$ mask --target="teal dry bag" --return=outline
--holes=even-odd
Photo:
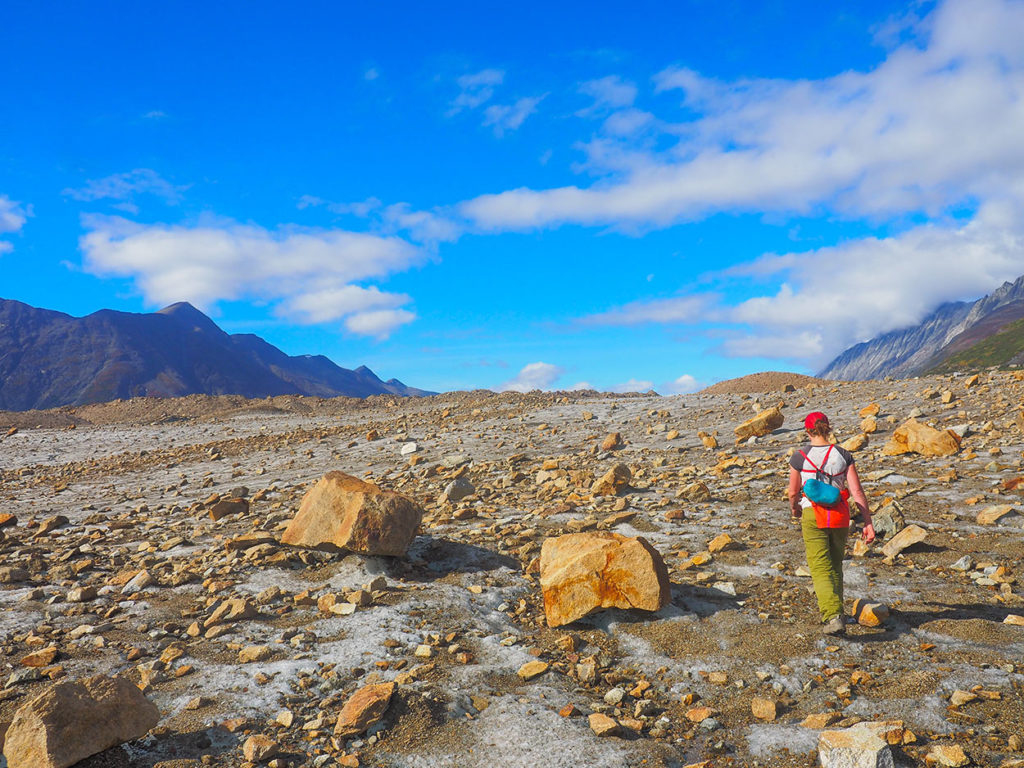
[[[819,480],[815,478],[810,478],[803,484],[803,493],[809,500],[817,504],[828,507],[838,504],[841,498],[841,494],[840,489],[828,483]]]

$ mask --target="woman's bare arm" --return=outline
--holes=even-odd
[[[799,518],[802,514],[802,509],[799,502],[801,494],[801,476],[799,471],[791,467],[790,470],[788,492],[792,517]]]
[[[864,522],[863,535],[864,540],[869,543],[874,540],[875,536],[872,519],[867,500],[859,479],[855,465],[851,465],[847,468],[846,479],[851,495],[860,510],[861,515]]]

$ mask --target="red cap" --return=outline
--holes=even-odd
[[[816,426],[819,422],[823,422],[827,425],[829,422],[827,416],[821,412],[812,412],[805,417],[804,425],[806,430],[810,430]]]

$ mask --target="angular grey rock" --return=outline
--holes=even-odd
[[[29,573],[25,569],[18,567],[5,566],[0,568],[0,583],[17,583],[29,580]]]
[[[966,571],[972,570],[974,562],[970,555],[965,555],[949,566],[949,567],[954,570],[967,572]]]
[[[470,481],[463,477],[459,477],[449,483],[444,491],[444,496],[451,502],[456,502],[474,493],[476,489]]]
[[[877,536],[882,537],[889,540],[905,527],[905,520],[901,511],[893,505],[888,505],[872,517],[875,532]]]
[[[456,468],[471,461],[465,453],[454,453],[443,456],[441,464],[450,469]]]

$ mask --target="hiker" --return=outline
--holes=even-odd
[[[788,494],[793,518],[800,520],[808,563],[825,633],[832,635],[845,634],[842,562],[850,524],[849,508],[846,499],[851,497],[859,509],[863,525],[863,540],[869,544],[875,537],[871,516],[851,453],[830,441],[832,431],[826,414],[814,411],[806,417],[804,424],[810,443],[791,456]]]

